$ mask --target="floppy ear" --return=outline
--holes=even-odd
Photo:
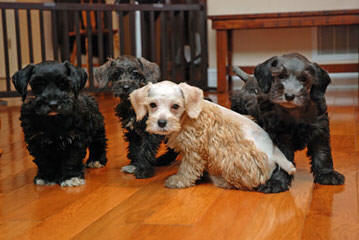
[[[94,68],[94,75],[95,79],[99,84],[99,88],[105,88],[108,84],[110,82],[108,74],[108,69],[114,65],[115,65],[114,59],[112,58],[108,58],[108,61],[102,65],[98,67]]]
[[[199,115],[202,110],[202,107],[201,103],[203,99],[203,91],[200,89],[196,87],[191,86],[185,83],[180,83],[179,86],[181,89],[184,97],[185,107],[187,113],[190,118],[196,119]]]
[[[261,89],[263,93],[268,93],[271,87],[272,81],[273,83],[272,69],[278,66],[279,61],[277,56],[275,56],[256,66],[254,72],[255,79],[258,81],[258,84]]]
[[[68,71],[68,75],[69,75],[72,81],[73,89],[76,98],[77,98],[80,91],[85,85],[87,80],[87,74],[84,69],[73,66],[71,63],[66,60],[63,64],[64,64]]]
[[[147,113],[147,109],[145,105],[145,101],[150,89],[152,85],[152,84],[150,81],[147,85],[141,88],[135,90],[129,95],[130,101],[134,110],[136,114],[136,121],[138,121],[142,120]]]
[[[324,95],[326,91],[328,85],[330,84],[331,80],[327,72],[318,65],[319,64],[313,63],[314,73],[312,71],[313,77],[313,81],[310,93],[312,99],[316,100],[322,98],[323,98]]]
[[[155,63],[151,62],[146,59],[142,57],[137,59],[145,75],[146,81],[147,82],[151,82],[155,83],[159,81],[160,79],[160,70],[159,66]]]
[[[14,85],[16,90],[20,93],[22,97],[22,101],[24,101],[27,95],[27,88],[30,78],[33,73],[33,68],[34,70],[35,65],[31,63],[24,68],[15,73],[12,77],[12,81]]]

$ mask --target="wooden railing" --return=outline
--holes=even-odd
[[[144,57],[159,64],[163,79],[168,79],[175,82],[185,81],[204,89],[207,87],[207,68],[208,64],[207,47],[207,20],[205,3],[193,4],[91,4],[49,3],[7,3],[1,2],[0,11],[0,97],[18,96],[11,84],[11,75],[18,70],[30,63],[35,63],[47,60],[55,60],[59,61],[70,60],[73,64],[87,68],[89,78],[87,89],[91,91],[96,89],[93,73],[94,67],[103,64],[108,57],[115,57],[125,54]]]

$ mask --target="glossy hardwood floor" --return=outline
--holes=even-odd
[[[313,184],[313,178],[309,171],[310,167],[305,151],[296,153],[297,172],[290,191],[278,194],[265,194],[216,188],[210,183],[203,183],[194,187],[180,190],[168,189],[164,187],[164,180],[178,169],[178,162],[169,167],[157,167],[155,177],[144,180],[137,180],[131,175],[121,173],[120,168],[128,163],[126,156],[126,144],[123,140],[123,133],[113,110],[117,100],[110,96],[99,96],[98,100],[106,121],[107,135],[109,139],[108,164],[106,168],[86,170],[86,185],[73,188],[62,188],[58,186],[36,186],[31,182],[37,171],[25,147],[19,121],[19,99],[10,99],[8,107],[0,107],[1,126],[0,133],[0,148],[4,151],[0,159],[0,239],[164,239],[195,239],[231,240],[239,239],[359,239],[359,123],[358,90],[341,92],[337,91],[327,93],[331,123],[331,139],[335,168],[346,176],[345,186],[325,186]],[[229,106],[228,95],[209,94],[211,98],[223,105]]]

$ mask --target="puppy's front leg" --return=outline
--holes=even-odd
[[[344,184],[345,179],[344,175],[341,174],[333,169],[333,162],[332,158],[330,145],[329,140],[329,127],[327,136],[319,136],[314,138],[307,146],[308,150],[307,155],[311,157],[312,163],[311,161],[312,166],[311,169],[314,176],[314,182],[325,185],[339,185]]]
[[[193,152],[191,153],[187,153],[183,156],[181,164],[178,171],[176,175],[173,175],[168,178],[165,183],[165,186],[169,188],[184,188],[194,186],[197,179],[198,180],[203,174],[203,172],[205,167],[205,163],[202,159],[199,154]]]
[[[131,161],[131,164],[122,169],[129,173],[134,173],[135,177],[138,179],[148,178],[154,176],[154,167],[151,165],[154,164],[156,160],[156,154],[161,142],[161,138],[155,135],[144,132],[129,131],[127,135],[129,141],[128,152],[128,157]],[[125,170],[127,170],[133,171],[131,172]]]
[[[60,185],[63,187],[70,187],[77,186],[85,184],[84,173],[84,165],[82,161],[84,158],[86,154],[86,148],[78,146],[73,146],[68,150],[69,154],[63,161],[61,167],[61,176]]]

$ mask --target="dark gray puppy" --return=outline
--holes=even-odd
[[[129,99],[129,94],[136,89],[143,87],[149,82],[157,82],[160,78],[160,70],[157,64],[151,62],[143,58],[138,58],[131,56],[125,55],[114,59],[109,59],[106,63],[95,70],[95,77],[101,87],[110,86],[115,96],[120,98],[120,102],[115,109],[116,114],[120,119],[122,126],[125,130],[125,137],[128,144],[128,157],[131,161],[129,165],[123,167],[122,171],[134,174],[136,178],[146,178],[154,176],[154,166],[167,165],[176,159],[177,155],[173,150],[168,148],[167,152],[156,160],[156,155],[159,147],[164,138],[163,136],[149,133],[145,130],[147,117],[140,122],[136,122],[136,116]]]
[[[84,86],[87,80],[87,75],[83,69],[75,67],[67,61],[63,63],[48,61],[37,64],[30,64],[13,75],[12,80],[17,91],[21,94],[23,101],[20,120],[29,152],[34,157],[34,161],[38,168],[38,173],[34,180],[35,184],[44,185],[51,185],[57,183],[63,186],[76,186],[84,184],[84,166],[83,162],[88,147],[90,152],[87,166],[95,168],[102,167],[106,164],[106,141],[103,117],[94,98],[90,96],[78,93]],[[31,86],[33,96],[27,98],[27,85]]]
[[[233,70],[246,82],[244,88],[231,96],[231,109],[237,112],[253,116],[260,126],[266,130],[274,142],[290,161],[294,162],[294,153],[307,147],[307,154],[311,161],[311,170],[313,174],[315,183],[330,185],[336,185],[343,184],[345,179],[343,175],[334,170],[330,144],[330,131],[325,94],[327,87],[331,81],[328,73],[317,64],[311,62],[300,54],[294,53],[281,56],[275,56],[256,66],[253,77],[236,68]],[[288,190],[293,178],[278,167],[266,183],[258,187],[258,191],[269,193]]]

